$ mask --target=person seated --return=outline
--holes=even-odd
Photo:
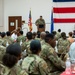
[[[32,39],[35,39],[37,37],[37,33],[35,32],[33,32],[32,35]]]
[[[55,49],[54,49],[56,45],[56,40],[53,34],[49,33],[47,35],[46,33],[45,40],[45,44],[42,45],[42,49],[40,53],[40,57],[44,59],[46,62],[48,66],[49,70],[51,74],[52,75],[60,75],[61,72],[65,70],[65,63],[60,59],[55,51]]]
[[[15,43],[14,42],[14,41],[11,37],[11,32],[9,31],[7,31],[6,34],[7,35],[6,38],[8,40],[9,44]]]
[[[21,45],[24,41],[25,43],[26,38],[23,34],[23,31],[19,31],[19,35],[16,41],[18,43]]]
[[[55,36],[56,38],[57,41],[60,37],[61,39],[61,29],[57,29],[59,30],[57,31]]]
[[[67,39],[66,37],[66,33],[64,32],[61,33],[61,38],[59,39],[58,40],[57,44],[58,54],[63,61],[66,61],[66,55],[69,51],[70,43]]]
[[[30,44],[33,39],[32,38],[32,32],[27,32],[26,37],[26,41],[22,43],[21,47],[22,49],[22,51],[26,51],[26,55],[25,53],[26,56],[31,53],[30,48]],[[25,57],[25,56],[24,55],[24,57]]]
[[[69,34],[69,37],[67,38],[70,42],[71,44],[75,41],[73,37],[72,39],[72,32],[67,33]]]
[[[30,44],[30,49],[32,53],[32,54],[29,55],[25,58],[24,59],[22,63],[22,69],[25,69],[29,75],[50,75],[48,69],[48,67],[46,63],[43,59],[39,57],[39,54],[41,50],[41,45],[39,40],[32,40]],[[26,66],[25,67],[25,65],[26,65]]]
[[[0,46],[0,63],[2,63],[2,59],[6,51],[6,47],[5,47],[1,45]]]
[[[6,34],[7,33],[3,32],[1,34],[2,40],[1,38],[0,43],[3,45],[1,46],[7,47],[7,43],[9,45],[10,42],[6,39]],[[1,41],[2,41],[2,42],[1,43]]]
[[[38,31],[37,32],[37,36],[36,34],[37,37],[35,39],[40,41],[40,33],[42,32]]]
[[[15,43],[14,44],[10,44],[6,49],[6,52],[2,59],[3,64],[0,64],[0,75],[28,75],[25,71],[24,69],[24,71],[22,70],[20,65],[17,65],[18,61],[21,57],[21,48],[19,44]],[[2,70],[1,68],[2,66]]]
[[[40,37],[40,41],[41,45],[45,44],[45,39],[44,41],[46,34],[45,32],[41,32]]]

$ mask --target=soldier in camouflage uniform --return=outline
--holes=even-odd
[[[51,75],[60,75],[61,72],[65,70],[65,64],[58,56],[54,49],[54,48],[56,44],[55,40],[56,42],[54,35],[49,33],[50,34],[46,34],[45,41],[46,42],[43,46],[42,44],[42,49],[40,53],[40,57],[41,57],[47,62]]]
[[[2,58],[4,55],[6,51],[6,47],[5,47],[1,45],[0,46],[0,63],[2,63]]]
[[[40,37],[40,39],[41,45],[45,44],[45,39],[46,33],[45,32],[41,32]]]
[[[2,39],[1,38],[0,42],[3,46],[7,47],[7,43],[8,45],[14,42],[13,40],[11,41],[10,35],[9,37],[7,36],[6,38],[6,34],[7,33],[3,32],[1,34]],[[8,32],[8,34],[9,34],[9,33]],[[1,42],[2,41],[2,44]]]
[[[14,44],[9,45],[6,49],[6,52],[2,59],[3,64],[0,64],[0,75],[28,75],[25,70],[22,70],[21,65],[17,65],[18,60],[21,58],[21,48],[19,44],[14,43]]]
[[[25,58],[24,59],[22,63],[22,69],[25,69],[29,75],[50,75],[49,72],[48,67],[46,63],[43,59],[38,56],[40,51],[41,51],[41,45],[39,40],[32,40],[32,42],[30,44],[30,49],[32,53],[32,54],[29,55]],[[25,65],[26,65],[26,66],[25,67]]]
[[[57,31],[55,36],[56,38],[57,41],[60,37],[61,39],[61,29],[58,29],[58,33]]]
[[[40,41],[40,33],[42,32],[38,31],[37,32],[37,36],[36,34],[37,37],[35,39]]]
[[[4,41],[1,37],[0,39],[0,44],[1,46]]]
[[[10,31],[7,31],[6,34],[7,35],[6,39],[10,45],[11,44],[15,42],[14,41],[11,37],[11,35]]]
[[[23,44],[22,42],[21,48],[22,46],[22,51],[26,50],[27,54],[30,54],[31,53],[30,48],[30,44],[32,40],[32,34],[33,33],[29,32],[26,34],[27,40],[27,42],[26,40]]]
[[[21,31],[20,30],[19,35],[16,41],[18,41],[16,42],[20,44],[21,41],[22,43],[25,42],[26,39],[24,35],[23,37],[23,31]]]
[[[39,20],[38,18],[35,23],[35,24],[37,27],[37,31],[41,31],[39,32],[45,31],[45,21],[42,17],[41,15]]]
[[[64,32],[61,33],[61,38],[59,39],[57,44],[58,54],[60,54],[61,59],[64,60],[64,56],[68,53],[69,49],[70,43],[67,39],[66,37],[66,33]],[[66,60],[66,59],[65,58],[65,60]]]
[[[1,39],[2,37],[1,41],[2,39],[2,45],[6,47],[7,40],[6,37],[6,33],[4,32],[1,33]]]

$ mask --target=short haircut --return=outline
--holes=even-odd
[[[39,40],[32,40],[30,44],[30,49],[33,54],[37,54],[39,50],[40,52],[41,49],[41,45]]]
[[[2,39],[6,34],[5,32],[2,32],[1,35]]]
[[[39,16],[42,17],[42,16],[43,15]]]
[[[22,35],[23,35],[23,31],[18,32]]]
[[[48,42],[50,38],[53,39],[54,39],[54,35],[52,33],[48,33],[47,35],[46,33],[45,42]]]
[[[46,34],[50,32],[49,31],[45,31]]]
[[[7,31],[6,34],[8,36],[12,35],[11,34],[10,31]]]
[[[40,33],[42,32],[38,31],[37,32],[37,38],[40,38]]]
[[[69,32],[69,36],[72,36],[72,32]]]
[[[58,32],[61,32],[61,29],[58,29]]]
[[[26,36],[30,41],[32,38],[32,32],[27,32]]]

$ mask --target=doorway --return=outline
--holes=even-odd
[[[22,16],[9,16],[8,19],[9,23],[8,24],[8,28],[10,32],[11,32],[19,27],[21,27],[22,23]]]

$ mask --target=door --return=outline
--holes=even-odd
[[[8,19],[9,22],[8,25],[9,23],[8,28],[10,32],[18,28],[19,27],[21,27],[22,23],[22,16],[9,16]]]

